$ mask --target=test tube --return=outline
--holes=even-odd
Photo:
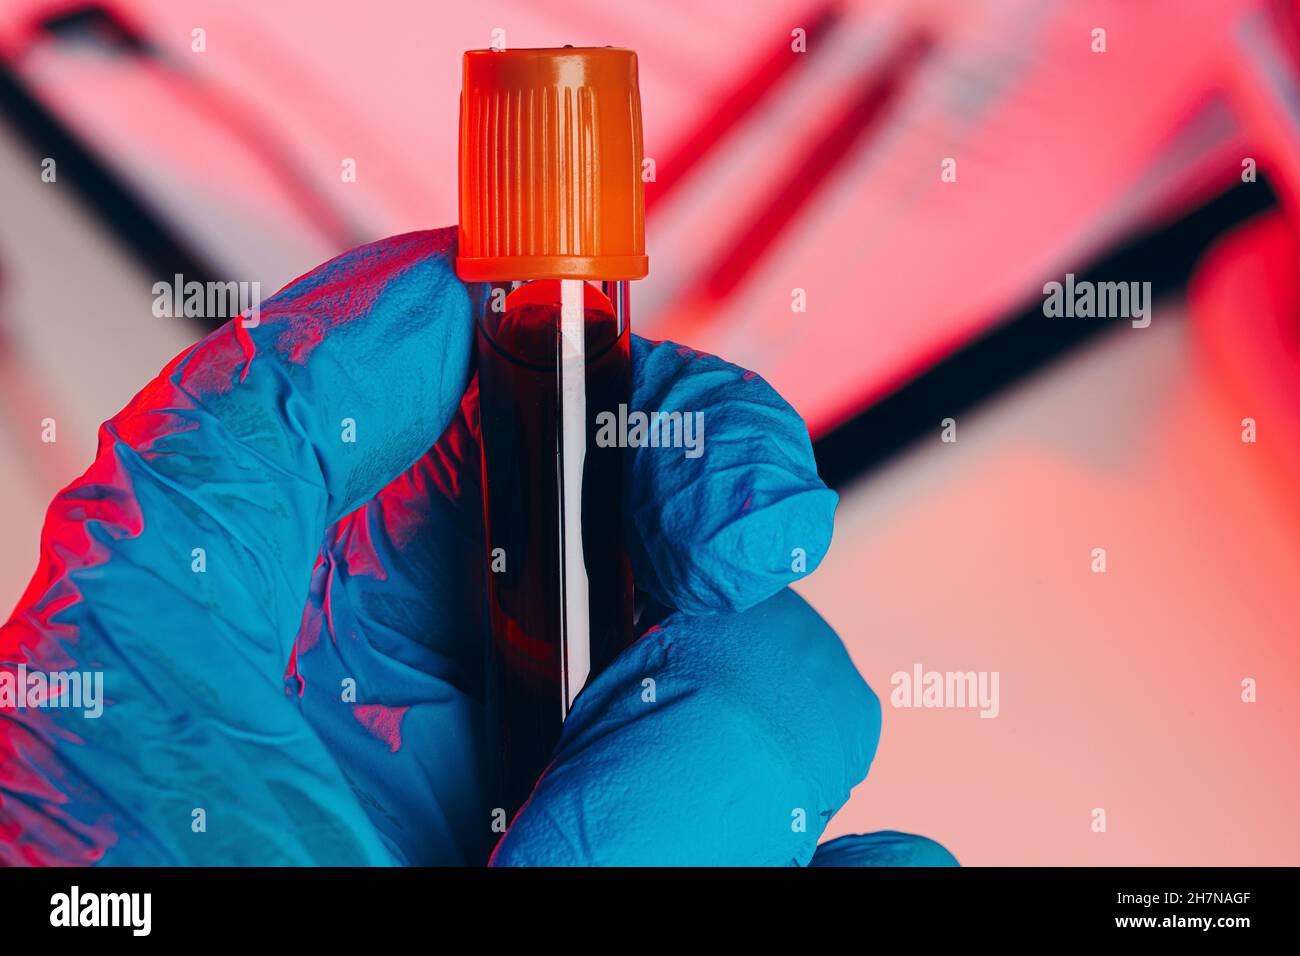
[[[625,417],[631,386],[628,280],[644,277],[649,267],[644,253],[640,118],[635,54],[625,49],[567,48],[548,50],[472,51],[466,54],[461,110],[460,243],[457,270],[463,280],[489,283],[476,331],[487,575],[487,705],[494,802],[512,819],[547,765],[578,693],[632,641],[634,592],[623,527],[624,449],[600,423]]]

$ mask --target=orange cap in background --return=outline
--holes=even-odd
[[[643,149],[636,53],[625,48],[557,48],[465,52],[460,118],[458,275],[467,282],[544,279],[638,279],[649,272],[644,246]]]

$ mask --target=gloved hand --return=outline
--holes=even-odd
[[[626,517],[636,583],[665,609],[644,635],[579,695],[551,764],[504,838],[484,794],[483,550],[475,382],[470,378],[471,292],[454,277],[454,230],[403,235],[353,250],[301,278],[263,305],[258,326],[231,321],[176,359],[102,430],[95,464],[55,499],[46,519],[38,571],[0,637],[0,668],[103,672],[105,707],[98,720],[71,709],[0,710],[0,862],[152,864],[461,864],[526,864],[760,864],[953,862],[936,843],[895,833],[837,840],[815,856],[819,834],[869,768],[879,733],[880,707],[830,628],[790,589],[796,548],[813,570],[828,547],[836,498],[817,478],[805,428],[795,412],[755,375],[674,344],[633,340],[634,408],[704,411],[709,443],[701,459],[630,451]]]

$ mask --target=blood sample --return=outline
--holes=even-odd
[[[493,769],[493,804],[513,818],[550,760],[569,711],[582,688],[633,640],[633,586],[623,529],[624,448],[598,441],[597,417],[630,402],[629,281],[647,274],[644,250],[640,115],[634,52],[610,48],[565,49],[468,52],[465,56],[461,119],[459,276],[467,281],[489,283],[476,330],[487,573],[487,700]]]

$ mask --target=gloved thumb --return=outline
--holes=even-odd
[[[818,846],[809,864],[813,867],[954,867],[959,865],[954,856],[940,844],[923,836],[893,831],[880,831],[867,834],[843,836]]]

